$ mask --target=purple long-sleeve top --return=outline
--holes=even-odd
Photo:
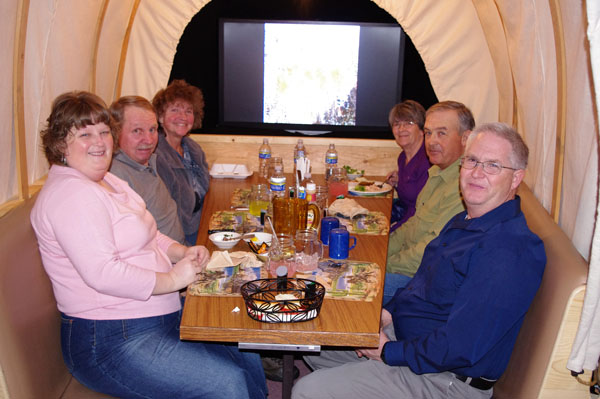
[[[418,195],[424,186],[428,178],[428,170],[431,165],[426,153],[424,140],[418,151],[410,161],[406,164],[406,155],[404,151],[398,156],[398,183],[396,189],[398,196],[399,202],[405,210],[401,218],[393,227],[397,228],[407,220],[414,215],[415,211],[416,201]]]

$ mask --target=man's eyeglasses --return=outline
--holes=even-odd
[[[515,168],[503,166],[499,163],[494,161],[479,161],[471,157],[462,157],[460,163],[461,167],[471,170],[476,168],[480,164],[481,164],[485,173],[492,175],[496,175],[501,173],[502,169],[519,170]]]
[[[415,122],[411,121],[395,121],[392,126],[394,127],[405,128],[409,127],[416,124]]]

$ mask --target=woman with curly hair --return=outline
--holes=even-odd
[[[167,87],[157,92],[152,102],[157,112],[161,133],[156,151],[158,172],[178,206],[178,214],[183,227],[187,242],[192,244],[196,243],[203,201],[209,187],[209,174],[205,155],[201,147],[188,136],[191,130],[202,126],[204,102],[202,91],[182,80],[175,80]]]

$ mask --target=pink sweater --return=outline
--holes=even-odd
[[[156,279],[155,271],[166,272],[171,269],[172,265],[166,253],[167,248],[175,241],[157,231],[156,222],[146,208],[144,201],[126,183],[108,172],[104,179],[118,192],[110,193],[73,168],[53,165],[31,213],[31,222],[36,233],[43,264],[50,278],[59,310],[69,316],[99,320],[137,318],[167,314],[180,309],[179,294],[151,295]]]

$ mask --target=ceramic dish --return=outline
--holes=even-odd
[[[209,235],[209,239],[220,249],[231,249],[239,242],[241,238],[241,234],[233,232],[218,232]]]
[[[258,245],[259,245],[264,242],[268,245],[270,245],[271,244],[272,236],[270,233],[258,232],[255,232],[250,234],[254,234],[254,238],[244,238],[244,241],[248,242],[252,240],[252,241]]]
[[[393,187],[387,183],[375,181],[373,183],[374,189],[371,185],[368,191],[360,191],[355,188],[360,184],[352,182],[349,182],[348,187],[348,192],[353,195],[358,196],[372,196],[381,195],[387,193],[392,190]]]
[[[253,172],[248,170],[247,165],[243,164],[214,163],[209,173],[213,178],[225,178],[244,179],[252,175]]]
[[[243,238],[248,244],[251,250],[256,254],[258,258],[264,262],[266,262],[268,255],[268,251],[271,244],[272,239],[272,235],[270,233],[258,232],[253,233],[255,238]],[[255,250],[260,247],[263,243],[267,245],[266,251],[260,253]],[[253,245],[250,244],[252,241]]]

